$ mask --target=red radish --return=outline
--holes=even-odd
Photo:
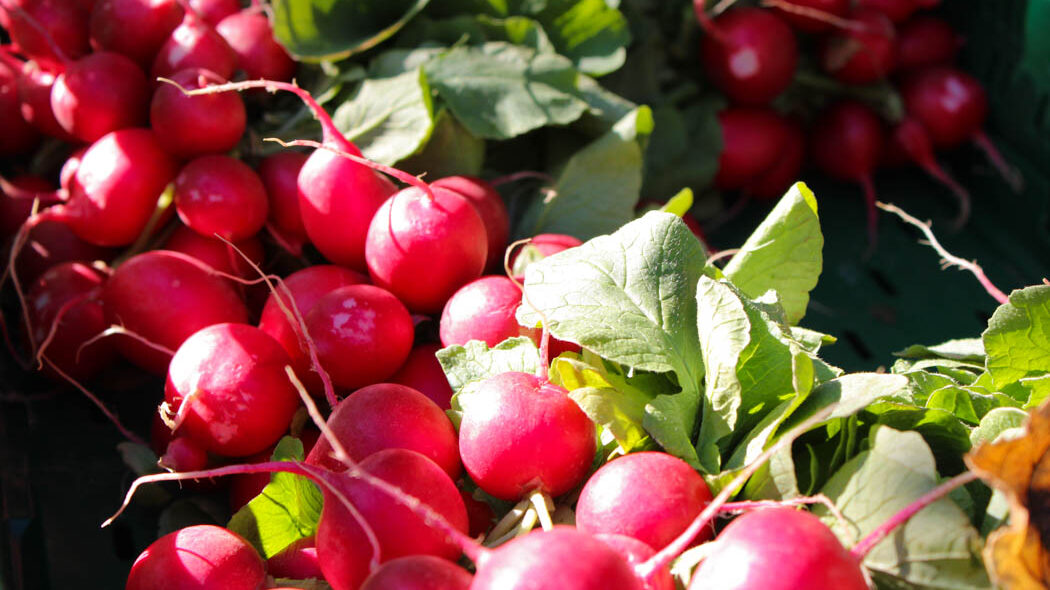
[[[90,44],[96,51],[105,50],[120,53],[132,59],[142,68],[148,68],[159,50],[183,18],[183,10],[177,0],[97,0],[91,14],[90,23]]]
[[[455,429],[443,410],[428,398],[417,391],[405,386],[388,383],[380,383],[357,390],[339,403],[328,420],[328,426],[345,448],[351,458],[358,462],[383,449],[400,448],[416,451],[432,460],[454,480],[462,471]],[[346,466],[331,456],[332,446],[326,439],[320,438],[306,459],[306,463],[320,466],[333,471],[343,471]]]
[[[18,79],[18,89],[22,115],[26,120],[40,131],[50,136],[74,143],[79,141],[63,129],[55,117],[51,104],[51,94],[57,75],[52,72],[42,69],[34,62],[28,61],[21,68],[21,73]]]
[[[443,346],[462,345],[471,340],[481,340],[490,348],[509,338],[521,335],[524,329],[516,320],[515,313],[522,300],[522,292],[519,286],[506,276],[485,276],[468,283],[455,292],[445,305],[440,321],[440,337]]]
[[[3,0],[0,4],[0,12],[6,12],[9,21],[4,27],[10,34],[12,40],[20,52],[45,68],[53,71],[61,69],[67,59],[77,59],[89,52],[88,31],[86,26],[87,12],[76,3],[65,0]]]
[[[608,545],[588,534],[559,524],[549,531],[535,531],[512,540],[480,557],[471,590],[561,590],[569,587],[573,590],[643,590],[643,584],[624,558]]]
[[[742,104],[759,105],[766,104],[786,89],[793,79],[798,59],[798,50],[794,34],[788,25],[771,11],[757,8],[736,8],[725,13],[713,20],[702,44],[702,60],[705,71],[714,85],[724,92],[732,101]]]
[[[921,71],[907,78],[900,87],[907,114],[915,118],[926,130],[935,148],[948,149],[956,147],[969,140],[974,141],[984,152],[1006,181],[1016,190],[1020,190],[1023,181],[1017,172],[1008,164],[982,129],[988,110],[987,94],[975,77],[953,67],[933,67]]]
[[[372,529],[380,549],[377,561],[382,563],[402,556],[424,554],[455,561],[463,550],[420,517],[420,513],[404,506],[362,479],[346,477],[332,478]],[[361,469],[408,494],[438,513],[457,531],[465,533],[468,525],[466,511],[459,493],[451,479],[434,463],[419,453],[404,449],[387,449],[371,455],[359,464]],[[348,510],[326,490],[324,505],[316,537],[319,560],[325,578],[335,590],[356,590],[369,574],[369,563],[373,557],[362,527]]]
[[[370,285],[352,285],[337,289],[320,298],[304,318],[306,327],[315,344],[321,365],[329,374],[335,387],[350,390],[386,380],[403,364],[413,346],[414,326],[407,309],[394,295],[384,289]]]
[[[581,245],[582,241],[573,236],[565,234],[539,234],[529,239],[524,246],[512,252],[510,259],[510,266],[514,273],[514,279],[523,280],[525,268],[530,264],[561,251]]]
[[[150,106],[150,123],[154,131],[165,140],[164,147],[172,154],[182,158],[190,158],[206,154],[227,152],[235,147],[244,133],[246,126],[246,114],[243,100],[240,96],[232,93],[198,96],[187,96],[178,88],[169,84],[160,84],[153,94]],[[172,80],[186,89],[196,89],[227,82],[224,78],[208,70],[195,68],[180,71],[171,76]]]
[[[241,252],[255,265],[261,265],[264,257],[264,250],[261,241],[255,236],[234,243],[232,248],[226,243],[218,239],[205,237],[180,223],[164,243],[163,249],[182,253],[197,259],[218,272],[236,276],[246,279],[253,277],[256,272],[242,257]]]
[[[595,534],[594,537],[609,546],[622,556],[630,566],[639,565],[655,555],[656,551],[649,545],[635,538],[618,534]],[[659,568],[647,579],[643,579],[643,590],[675,590],[676,586],[668,568]]]
[[[180,219],[190,228],[206,237],[217,237],[232,241],[244,240],[258,233],[264,225],[268,214],[268,203],[265,187],[255,171],[238,159],[223,155],[206,155],[197,158],[185,165],[175,179],[175,206]]]
[[[81,161],[89,146],[83,146],[73,151],[69,156],[66,161],[61,167],[59,176],[60,180],[60,187],[66,191],[70,191]]]
[[[39,142],[39,132],[24,117],[22,113],[18,90],[18,82],[19,72],[6,63],[0,60],[0,127],[4,128],[0,136],[0,156],[8,157],[21,155],[29,152]]]
[[[915,0],[858,0],[858,5],[860,8],[867,9],[879,12],[885,15],[894,23],[898,23],[906,21],[919,7]]]
[[[902,72],[913,71],[930,66],[949,65],[954,62],[955,56],[965,41],[949,23],[939,18],[925,15],[920,15],[906,21],[899,26],[897,32],[896,63],[897,70]]]
[[[244,304],[228,281],[212,274],[211,270],[198,261],[183,254],[155,249],[135,256],[120,265],[103,288],[103,300],[107,321],[120,326],[156,345],[173,352],[179,348],[188,337],[204,327],[226,322],[245,323],[249,316]],[[125,336],[120,336],[117,345],[122,354],[136,364],[156,374],[166,374],[171,355]]]
[[[199,68],[211,71],[223,79],[230,79],[237,65],[237,56],[223,38],[208,24],[192,11],[187,11],[180,25],[176,27],[157,53],[153,61],[151,70],[152,78],[169,77],[176,72],[191,68]]]
[[[877,240],[877,210],[875,206],[876,199],[871,177],[880,160],[885,141],[885,131],[880,118],[872,109],[857,101],[847,100],[832,105],[821,114],[811,129],[811,154],[815,165],[831,177],[859,183],[863,189],[867,212],[867,225],[869,248],[873,248]]]
[[[479,178],[468,176],[452,176],[436,180],[431,186],[451,189],[467,199],[476,209],[486,229],[488,256],[485,269],[502,270],[504,257],[510,231],[509,213],[501,196],[491,184]]]
[[[823,39],[819,49],[820,64],[823,70],[842,82],[849,84],[871,84],[885,79],[894,71],[896,37],[893,23],[881,12],[868,9],[858,9],[849,16],[858,25],[846,31],[833,34]]]
[[[788,126],[783,117],[769,108],[745,107],[730,107],[719,113],[718,117],[722,132],[723,146],[714,183],[717,188],[724,190],[740,189],[755,181],[773,168],[782,155],[788,133]]]
[[[806,151],[806,134],[800,125],[790,120],[786,120],[785,130],[786,134],[780,157],[776,163],[757,179],[745,186],[743,190],[748,194],[762,200],[777,200],[798,180],[805,161]]]
[[[195,525],[163,536],[148,547],[136,560],[132,567],[124,590],[154,590],[161,588],[172,590],[200,590],[206,588],[229,590],[257,590],[262,587],[266,577],[264,562],[252,546],[239,535],[221,527],[210,525]]]
[[[441,348],[441,344],[431,343],[415,345],[402,367],[388,380],[392,383],[400,384],[414,389],[422,393],[444,410],[448,410],[453,392],[445,374],[436,356],[436,352]]]
[[[807,512],[788,507],[776,507],[756,510],[738,517],[721,532],[704,560],[694,573],[689,588],[695,590],[714,588],[729,590],[761,588],[769,590],[800,590],[814,588],[834,588],[838,590],[867,590],[869,586],[859,560],[844,549],[834,534],[818,518]]]
[[[196,441],[209,451],[223,456],[238,457],[254,454],[273,445],[288,429],[293,415],[299,404],[298,395],[284,373],[284,366],[290,363],[288,356],[274,339],[257,328],[244,324],[223,323],[209,326],[197,331],[183,342],[170,362],[165,390],[165,398],[169,415],[177,425],[177,432]]]
[[[31,215],[34,200],[39,198],[44,206],[44,197],[48,197],[53,190],[51,183],[42,177],[30,175],[20,175],[8,181],[4,180],[0,181],[0,238],[5,239],[16,232],[19,228]]]
[[[969,218],[970,210],[970,197],[968,191],[946,172],[937,161],[928,135],[922,125],[913,119],[907,118],[896,126],[891,134],[889,148],[885,151],[896,153],[916,164],[932,177],[947,187],[953,194],[959,202],[959,212],[954,222],[955,228],[961,228]]]
[[[361,586],[361,590],[469,590],[473,577],[469,572],[447,560],[428,555],[415,555],[398,558],[384,563],[367,578]]]
[[[15,263],[18,276],[23,280],[29,282],[34,280],[50,268],[62,263],[71,262],[80,262],[86,264],[99,260],[107,261],[117,254],[115,249],[97,246],[86,242],[77,237],[65,223],[57,221],[43,221],[36,225],[29,231],[26,245],[19,253]]]
[[[163,454],[158,461],[158,465],[166,469],[177,472],[197,471],[206,468],[210,462],[207,451],[201,444],[191,437],[183,436],[175,436],[168,444]]]
[[[604,465],[588,479],[581,492],[576,511],[576,526],[582,531],[594,534],[602,533],[623,535],[637,539],[652,547],[664,547],[682,533],[712,500],[712,495],[704,479],[691,467],[681,459],[662,452],[639,452],[615,459]],[[699,542],[709,540],[712,535],[710,529],[696,538]]]
[[[496,521],[496,515],[491,506],[487,503],[473,497],[473,495],[460,488],[460,494],[464,502],[467,511],[469,523],[469,533],[471,537],[476,538],[483,537],[487,532],[491,530]]]
[[[316,543],[314,537],[307,537],[295,541],[267,560],[267,573],[275,578],[286,578],[300,580],[315,578],[320,580],[323,576],[317,554]]]
[[[238,12],[241,8],[239,0],[188,0],[189,7],[195,11],[207,23],[214,26],[224,18]]]
[[[246,78],[282,81],[290,81],[295,73],[296,64],[288,53],[275,39],[270,21],[262,10],[253,6],[226,17],[216,25],[216,29],[237,55],[238,67],[245,72]]]
[[[55,118],[64,130],[81,141],[92,142],[113,131],[144,125],[148,120],[149,86],[144,73],[132,60],[118,53],[98,51],[69,64],[65,70],[55,81],[51,94],[51,105]]]
[[[776,0],[772,2],[767,2],[777,14],[795,29],[809,33],[815,33],[826,32],[845,20],[850,9],[850,0]]]
[[[299,254],[303,245],[309,240],[303,222],[299,206],[297,180],[300,171],[308,158],[306,154],[293,151],[282,151],[262,159],[257,168],[257,172],[264,184],[269,200],[270,215],[267,224],[270,231],[276,235],[282,245],[289,247],[294,254]]]
[[[479,383],[471,396],[461,401],[464,410],[459,433],[460,454],[464,465],[471,477],[484,491],[500,499],[517,501],[536,489],[551,496],[558,496],[570,490],[582,481],[589,471],[596,448],[595,425],[569,397],[566,390],[534,375],[524,373],[508,372],[487,379]]]

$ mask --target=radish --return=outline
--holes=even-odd
[[[73,151],[68,157],[61,167],[59,175],[59,186],[66,191],[70,191],[81,161],[89,146],[82,146]]]
[[[510,263],[514,278],[519,281],[523,280],[525,270],[529,264],[561,251],[581,245],[582,241],[573,236],[565,234],[539,234],[529,239],[521,248],[511,252]]]
[[[894,23],[900,23],[906,21],[919,7],[915,0],[858,0],[858,5],[860,8],[867,9],[879,12],[885,15]]]
[[[444,559],[428,555],[414,555],[398,558],[384,563],[367,578],[361,586],[361,590],[466,590],[470,588],[473,576],[462,568]]]
[[[388,383],[380,383],[357,390],[339,403],[328,420],[328,426],[344,447],[351,458],[358,462],[383,449],[400,448],[416,451],[432,460],[454,480],[462,471],[455,428],[442,409],[422,394],[406,386]],[[346,467],[332,456],[332,445],[322,437],[306,457],[306,463],[321,466],[332,471],[343,471]]]
[[[193,438],[186,436],[178,436],[174,436],[168,443],[158,461],[158,466],[171,471],[178,472],[194,471],[206,468],[210,461],[207,450]]]
[[[268,196],[270,213],[267,225],[270,232],[279,240],[280,244],[294,254],[300,254],[303,246],[309,239],[306,232],[299,206],[297,180],[299,173],[307,159],[307,154],[291,151],[282,151],[262,159],[257,168],[257,172],[263,182]]]
[[[433,343],[417,344],[409,354],[405,362],[388,381],[407,386],[423,394],[445,411],[450,409],[450,402],[453,392],[445,374],[436,356],[436,352],[441,348],[440,344]]]
[[[723,14],[712,21],[703,40],[701,54],[704,70],[714,85],[724,92],[732,101],[740,104],[759,105],[767,104],[787,88],[793,79],[798,60],[797,44],[791,28],[773,12],[757,8],[736,8]]]
[[[885,131],[878,115],[862,103],[846,99],[831,106],[820,115],[811,130],[811,154],[815,165],[831,177],[859,183],[863,189],[867,212],[867,225],[869,248],[874,248],[877,240],[877,211],[875,205],[876,199],[871,177],[880,160],[885,140]]]
[[[959,211],[953,223],[956,228],[961,228],[969,218],[970,210],[970,197],[968,191],[946,172],[937,161],[928,135],[922,125],[912,118],[906,118],[894,128],[890,136],[890,143],[886,152],[897,154],[921,167],[925,172],[948,188],[956,198],[959,204]]]
[[[4,131],[0,135],[0,156],[8,157],[21,155],[29,152],[39,142],[39,132],[23,116],[18,90],[18,71],[3,61],[0,61],[0,126]]]
[[[230,245],[220,240],[203,236],[184,225],[178,224],[164,244],[162,249],[183,253],[196,259],[218,272],[246,279],[254,276],[254,269],[242,258],[242,254],[255,265],[261,265],[264,258],[264,249],[260,240],[253,236]]]
[[[774,12],[795,29],[809,33],[818,33],[825,32],[845,21],[851,5],[850,0],[776,0],[764,2],[773,8]]]
[[[268,214],[268,202],[265,187],[255,171],[238,159],[223,155],[206,155],[194,159],[183,167],[176,178],[174,196],[176,210],[181,220],[190,228],[206,237],[217,237],[231,241],[244,240],[258,233],[264,225]]]
[[[10,34],[12,41],[21,53],[46,69],[59,71],[67,59],[77,59],[89,52],[88,31],[85,23],[88,15],[84,8],[67,0],[1,0],[0,12],[6,13],[8,21],[4,26]]]
[[[260,7],[250,7],[225,17],[214,27],[233,50],[237,57],[238,66],[245,74],[248,79],[260,79],[282,81],[290,81],[295,73],[296,63],[282,46],[275,40],[271,23]]]
[[[176,72],[191,68],[202,68],[213,72],[223,79],[230,79],[237,65],[237,56],[227,43],[214,29],[191,10],[187,10],[180,25],[174,29],[168,38],[158,51],[152,63],[151,73],[153,78],[167,77]]]
[[[723,190],[740,189],[755,181],[773,168],[783,153],[788,133],[788,126],[783,117],[771,109],[763,107],[731,107],[719,112],[718,118],[722,133],[723,147],[718,159],[718,169],[714,181],[716,187]]]
[[[386,380],[403,364],[412,347],[414,336],[414,325],[407,309],[394,295],[382,288],[370,285],[350,285],[335,290],[320,298],[304,317],[306,328],[315,343],[321,366],[330,376],[334,385],[345,390],[351,390]]]
[[[589,478],[580,494],[576,509],[576,526],[582,531],[594,534],[620,534],[637,539],[652,547],[664,547],[684,531],[713,498],[705,480],[683,460],[662,452],[639,452],[615,459],[604,465]],[[699,542],[709,540],[712,535],[710,530],[696,538]]]
[[[72,143],[78,143],[78,140],[63,129],[55,117],[51,104],[51,93],[57,76],[54,72],[43,69],[36,62],[30,61],[21,63],[4,51],[0,50],[0,59],[18,71],[17,82],[21,113],[24,119],[44,134]]]
[[[1023,184],[1021,177],[1005,160],[982,129],[988,110],[987,96],[982,86],[974,77],[953,67],[934,67],[925,69],[908,77],[901,85],[901,93],[907,113],[918,121],[928,133],[935,148],[948,149],[956,147],[969,140],[975,142],[1014,190],[1020,190]]]
[[[241,8],[239,0],[188,0],[189,7],[194,11],[207,23],[214,26],[224,18],[238,12]]]
[[[19,227],[30,217],[35,199],[39,199],[43,202],[53,190],[51,183],[47,180],[39,176],[29,175],[21,175],[8,180],[0,178],[0,224],[0,238],[5,239],[18,231]]]
[[[897,70],[901,72],[914,71],[930,66],[951,65],[964,41],[951,25],[939,18],[925,15],[920,15],[910,19],[900,25],[897,32],[896,61]]]
[[[190,158],[206,154],[227,152],[235,147],[244,133],[246,126],[246,113],[243,101],[240,96],[231,93],[200,96],[188,96],[171,84],[160,84],[154,93],[150,105],[150,124],[156,133],[165,139],[164,148],[179,158]],[[195,89],[225,83],[225,79],[212,71],[196,68],[176,72],[171,79],[184,88]]]
[[[436,180],[431,186],[450,189],[464,197],[474,205],[486,229],[488,257],[485,268],[492,270],[502,270],[504,257],[510,231],[509,213],[501,196],[491,184],[479,178],[470,176],[452,176]]]
[[[657,553],[650,545],[632,537],[618,534],[595,534],[594,537],[609,546],[624,558],[630,566],[640,565]],[[644,590],[675,590],[675,584],[669,569],[665,567],[657,570],[647,579],[642,580]]]
[[[62,263],[75,262],[89,264],[95,261],[105,261],[114,257],[117,253],[115,249],[93,245],[78,238],[66,223],[55,221],[43,221],[36,225],[28,232],[26,245],[19,253],[14,265],[19,277],[26,282],[31,282],[48,270]]]
[[[51,108],[58,123],[67,132],[82,142],[93,142],[110,132],[126,128],[142,126],[148,121],[149,85],[141,68],[130,59],[121,54],[107,51],[99,51],[67,64],[64,72],[55,80],[51,94]]]
[[[807,512],[787,507],[758,509],[736,518],[719,535],[705,559],[694,573],[688,589],[693,590],[716,588],[728,590],[761,588],[771,590],[799,590],[817,588],[834,588],[838,590],[868,590],[869,586],[859,560],[845,550],[833,533],[818,518]]]
[[[148,68],[152,63],[158,51],[183,18],[183,10],[177,0],[96,0],[90,19],[89,29],[91,46],[97,51],[106,50],[120,53],[132,59],[142,68]]]
[[[491,377],[478,383],[467,398],[462,398],[463,413],[459,434],[459,447],[463,464],[474,482],[487,493],[500,499],[516,501],[536,491],[552,496],[559,496],[580,484],[589,471],[596,449],[595,425],[569,397],[566,390],[540,377],[524,373],[508,372]]]
[[[784,131],[785,135],[779,159],[769,168],[756,179],[744,186],[743,191],[747,194],[762,200],[770,201],[778,199],[798,180],[805,161],[806,149],[806,134],[800,125],[793,121],[785,119]]]
[[[819,58],[822,69],[839,81],[849,84],[870,84],[886,79],[894,70],[896,37],[893,23],[882,13],[874,10],[861,8],[854,11],[849,18],[858,24],[851,29],[830,35],[822,40],[819,50]]]
[[[275,578],[286,578],[299,580],[312,579],[319,579],[323,577],[317,553],[316,542],[313,537],[307,537],[295,541],[267,560],[267,569],[269,574]]]
[[[146,340],[152,346],[123,335],[117,341],[117,347],[125,357],[154,374],[166,374],[171,356],[187,338],[202,328],[218,323],[246,323],[248,314],[246,308],[228,281],[212,274],[212,270],[193,258],[174,252],[155,250],[134,256],[119,266],[104,286],[102,298],[107,321],[120,326]],[[175,300],[179,305],[170,305]]]
[[[506,276],[492,276],[482,277],[464,285],[449,298],[441,315],[440,324],[440,338],[443,346],[462,345],[471,340],[482,340],[491,348],[509,338],[522,335],[523,327],[518,324],[515,313],[522,300],[522,291],[516,283]]]
[[[264,562],[252,546],[239,535],[221,527],[210,525],[196,525],[167,534],[153,543],[134,561],[124,590],[199,590],[203,589],[244,590],[257,590],[263,586],[266,576]]]
[[[486,502],[477,499],[470,493],[460,487],[460,495],[464,502],[467,512],[469,523],[469,533],[472,538],[480,538],[485,536],[487,532],[491,530],[496,521],[496,514],[490,505]]]

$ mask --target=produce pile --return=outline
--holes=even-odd
[[[980,336],[902,350],[888,371],[850,373],[820,358],[836,338],[802,325],[824,263],[818,197],[798,179],[807,160],[830,177],[860,182],[868,199],[868,246],[876,247],[875,167],[916,163],[957,196],[956,225],[966,224],[970,198],[933,155],[974,140],[1015,187],[1020,180],[981,131],[988,104],[976,79],[952,65],[960,41],[929,0],[780,0],[716,7],[697,2],[574,0],[527,2],[487,0],[283,1],[245,6],[238,0],[0,0],[0,155],[0,226],[6,249],[3,328],[11,363],[87,395],[126,438],[119,451],[137,478],[107,526],[132,503],[158,520],[158,533],[130,568],[125,588],[308,589],[720,588],[1023,588],[1044,586],[1040,473],[1050,412],[1050,285],[1001,293],[965,260],[1000,305]],[[741,247],[715,254],[704,235],[737,212],[721,198],[768,200],[768,214]],[[96,396],[118,374],[145,375],[153,423],[129,423],[117,396]]]

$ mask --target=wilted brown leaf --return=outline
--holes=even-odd
[[[1010,525],[991,534],[985,549],[985,561],[993,581],[1000,587],[1007,590],[1029,590],[1050,588],[1050,476],[1050,404],[1044,403],[1032,412],[1022,436],[979,446],[966,457],[967,465],[987,483],[1003,492],[1010,503]]]

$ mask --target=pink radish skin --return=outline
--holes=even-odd
[[[189,0],[188,3],[191,9],[195,11],[204,21],[213,26],[217,25],[222,19],[238,12],[241,8],[239,0]]]
[[[534,375],[509,371],[478,383],[475,395],[463,400],[464,410],[459,433],[460,454],[465,468],[478,486],[491,495],[509,501],[517,501],[537,489],[551,496],[558,496],[572,489],[584,479],[590,469],[596,447],[595,425],[569,397],[566,390]]]
[[[792,81],[798,61],[797,43],[791,28],[772,11],[756,8],[736,8],[717,17],[712,24],[715,29],[703,38],[701,56],[705,71],[713,84],[721,90],[736,104],[765,105],[786,89]]]
[[[375,533],[380,548],[379,563],[405,556],[423,554],[451,560],[457,559],[463,550],[422,519],[418,512],[406,508],[364,480],[348,477],[339,477],[331,479],[358,510]],[[419,453],[404,449],[387,449],[371,455],[360,464],[361,469],[414,497],[442,516],[455,530],[466,533],[468,524],[466,510],[455,484],[440,467]],[[323,509],[316,537],[319,560],[325,578],[335,590],[357,590],[370,572],[371,549],[359,524],[343,504],[326,491]]]
[[[479,560],[471,590],[563,590],[569,586],[574,590],[643,590],[643,584],[623,557],[603,542],[584,532],[562,525],[556,525],[551,531],[533,531],[484,554]]]
[[[772,8],[776,14],[797,30],[809,33],[819,33],[828,31],[834,28],[834,19],[845,20],[850,9],[850,0],[782,0]],[[787,8],[794,8],[797,10],[791,10]]]
[[[223,18],[216,26],[216,30],[236,53],[239,70],[243,70],[247,79],[261,79],[281,81],[290,81],[295,72],[296,64],[284,48],[275,41],[271,24],[265,14],[259,8],[248,8]]]
[[[177,436],[169,442],[164,453],[160,458],[158,464],[163,468],[173,471],[180,472],[194,471],[205,469],[209,463],[209,458],[206,449],[199,444],[195,439],[185,436]]]
[[[879,12],[885,15],[894,23],[900,23],[906,21],[920,6],[913,0],[858,0],[858,5],[860,8],[867,9]]]
[[[291,295],[291,300],[304,319],[322,297],[341,287],[367,283],[367,277],[354,271],[333,265],[315,265],[293,273],[284,279],[284,288],[278,289],[280,300],[290,307],[290,303],[285,288]],[[300,328],[288,319],[272,292],[262,311],[258,327],[278,341],[290,356],[295,373],[310,393],[319,394],[323,391],[323,385],[319,376],[313,369],[308,352],[302,345]]]
[[[641,564],[656,554],[655,550],[649,545],[632,537],[616,534],[595,534],[594,538],[598,539],[613,549],[627,561],[628,565],[633,567]],[[660,568],[648,580],[642,580],[644,590],[675,590],[675,583],[668,568]]]
[[[414,313],[431,314],[440,312],[451,295],[463,285],[481,276],[487,259],[486,229],[475,208],[466,199],[447,189],[433,188],[433,198],[417,188],[413,187],[404,190],[387,200],[376,213],[368,228],[365,251],[369,273],[375,284],[387,289],[398,297]]]
[[[535,260],[541,259],[561,251],[581,245],[582,241],[573,236],[564,234],[538,234],[530,239],[528,243],[512,252],[510,259],[510,266],[517,274],[514,278],[519,281],[524,281],[524,271],[528,264],[518,268],[520,257],[525,256],[530,263]]]
[[[61,71],[68,59],[77,59],[89,53],[88,33],[85,23],[88,16],[83,7],[67,0],[6,0],[0,4],[0,12],[7,12],[8,23],[4,25],[20,52],[50,71]]]
[[[485,502],[477,499],[465,490],[460,489],[460,495],[464,502],[467,512],[469,523],[469,535],[474,539],[485,536],[493,527],[496,522],[496,515],[491,506]]]
[[[19,96],[21,103],[21,111],[24,119],[45,134],[72,143],[78,143],[77,139],[70,134],[61,126],[56,118],[51,105],[51,94],[57,75],[42,69],[34,62],[29,61],[23,66],[18,83]]]
[[[713,498],[704,480],[695,470],[682,460],[663,452],[641,452],[627,455],[613,460],[603,466],[589,478],[580,495],[576,510],[576,526],[582,531],[594,534],[619,534],[635,538],[652,547],[664,547],[684,531]],[[699,543],[712,538],[712,531],[708,530],[696,538]]]
[[[957,53],[964,43],[964,39],[946,21],[932,16],[921,15],[910,19],[899,26],[897,33],[896,62],[898,72],[914,71],[931,66],[951,65],[954,61]]]
[[[120,325],[151,342],[173,351],[177,350],[187,338],[202,328],[221,323],[246,323],[249,316],[244,304],[228,281],[212,274],[211,270],[195,259],[180,253],[154,250],[130,258],[117,269],[103,288],[103,302],[108,324]],[[116,343],[122,354],[137,365],[155,374],[163,375],[167,373],[170,355],[142,344],[126,336],[118,336]],[[179,305],[171,305],[170,301],[178,301]]]
[[[60,182],[60,187],[66,191],[70,191],[77,171],[79,167],[83,157],[89,146],[83,146],[73,151],[61,168],[59,176]]]
[[[200,590],[221,588],[225,590],[258,590],[262,587],[266,577],[264,562],[257,552],[239,535],[221,527],[210,525],[195,525],[163,536],[148,547],[136,560],[131,570],[124,590],[154,590],[161,588],[168,590]]]
[[[413,555],[399,558],[386,562],[368,577],[362,585],[360,590],[469,590],[473,577],[469,572],[445,559],[427,555]]]
[[[455,292],[446,303],[440,319],[440,336],[442,346],[463,345],[472,340],[481,340],[491,348],[509,338],[521,335],[523,330],[515,318],[515,313],[522,301],[522,291],[513,281],[505,276],[485,276],[468,283]]]
[[[161,47],[153,61],[151,70],[152,78],[169,77],[176,72],[191,68],[202,68],[213,72],[223,79],[228,79],[232,76],[237,65],[237,56],[223,38],[209,25],[192,12],[187,12],[179,26],[174,29],[169,37]]]
[[[288,429],[293,415],[299,404],[298,395],[283,370],[290,361],[286,353],[274,339],[257,328],[244,324],[222,323],[203,328],[184,341],[170,362],[164,396],[170,415],[179,423],[178,432],[196,441],[209,451],[223,456],[240,457],[256,453],[273,445]]]
[[[419,391],[444,410],[450,409],[450,402],[453,392],[445,374],[436,356],[436,352],[442,348],[440,344],[432,343],[418,344],[413,348],[405,362],[389,380],[393,383],[401,384]]]
[[[303,245],[309,241],[303,222],[299,206],[297,181],[299,173],[308,158],[307,154],[291,151],[282,151],[264,158],[256,170],[264,184],[269,200],[270,215],[268,221],[269,230],[277,234],[283,243],[291,246],[294,254],[299,254]]]
[[[352,285],[337,289],[321,298],[305,316],[305,325],[316,346],[321,365],[329,374],[334,385],[345,390],[351,390],[387,380],[404,362],[413,345],[414,325],[407,309],[394,295],[384,289],[370,285]]]
[[[849,84],[871,84],[885,79],[894,71],[896,35],[893,24],[883,13],[869,9],[859,9],[850,14],[850,20],[857,22],[857,28],[830,35],[824,39],[819,48],[819,58],[822,69],[841,82]]]
[[[319,579],[323,577],[317,553],[315,540],[312,536],[295,541],[267,560],[267,573],[275,578],[283,578],[299,580],[314,579]]]
[[[23,116],[20,103],[17,83],[19,72],[5,63],[0,62],[0,124],[4,131],[0,135],[0,156],[8,157],[21,155],[27,153],[33,149],[40,139],[38,130],[29,123]]]
[[[733,190],[743,188],[771,170],[781,158],[788,132],[788,126],[783,117],[771,109],[750,107],[731,107],[719,113],[718,118],[722,130],[723,146],[718,163],[718,169],[714,182],[716,187],[723,190]]]
[[[51,268],[65,262],[80,262],[86,264],[99,260],[106,261],[118,254],[115,249],[92,245],[78,238],[65,223],[57,221],[43,221],[34,226],[29,233],[26,245],[19,253],[15,263],[19,278],[24,281],[31,282]]]
[[[218,239],[205,237],[183,225],[178,225],[164,244],[163,249],[182,253],[197,259],[216,271],[246,279],[253,278],[256,272],[242,257],[238,250],[256,265],[262,265],[264,257],[264,250],[261,241],[255,236],[234,243],[232,248],[226,243]]]
[[[509,213],[501,196],[491,184],[479,178],[470,176],[452,176],[437,180],[430,186],[450,189],[470,201],[477,211],[486,229],[488,256],[485,268],[495,271],[502,270],[505,250],[509,239],[510,227]]]
[[[238,159],[223,155],[206,155],[194,159],[182,168],[175,180],[175,207],[180,219],[189,227],[203,236],[220,238],[231,241],[243,240],[255,235],[263,228],[268,214],[268,202],[265,187],[255,171]]]
[[[798,180],[805,162],[806,150],[806,135],[800,124],[787,120],[785,128],[785,138],[780,157],[778,161],[755,181],[745,186],[743,190],[748,194],[761,200],[770,201],[779,199]]]
[[[178,88],[169,84],[160,84],[154,92],[150,106],[150,122],[153,129],[159,136],[164,138],[164,147],[175,156],[187,159],[202,155],[228,152],[237,145],[246,128],[246,113],[243,100],[238,94],[230,93],[196,96],[187,96]],[[171,79],[186,89],[196,89],[226,82],[224,78],[208,70],[193,68],[175,73]]]
[[[777,507],[756,510],[736,518],[719,535],[705,559],[694,573],[688,589],[695,590],[714,588],[733,590],[760,588],[768,590],[800,590],[814,588],[834,588],[838,590],[868,590],[868,584],[859,561],[846,551],[832,532],[818,518],[807,512],[787,507]]]
[[[144,69],[150,67],[158,51],[182,20],[183,10],[176,0],[97,0],[91,14],[89,27],[91,47],[96,51],[106,50],[120,53],[130,58]]]
[[[328,420],[328,425],[353,460],[360,461],[377,452],[391,448],[401,448],[416,451],[432,460],[453,479],[458,478],[462,470],[455,429],[443,410],[421,393],[405,386],[388,383],[379,383],[358,390],[339,403]],[[332,456],[332,446],[326,439],[320,438],[306,459],[306,463],[323,467],[332,471],[343,471],[346,467]]]
[[[120,54],[106,51],[99,51],[71,63],[55,81],[51,94],[51,108],[58,123],[65,131],[83,142],[93,142],[110,132],[126,128],[142,126],[148,121],[149,87],[145,74],[132,60]]]

